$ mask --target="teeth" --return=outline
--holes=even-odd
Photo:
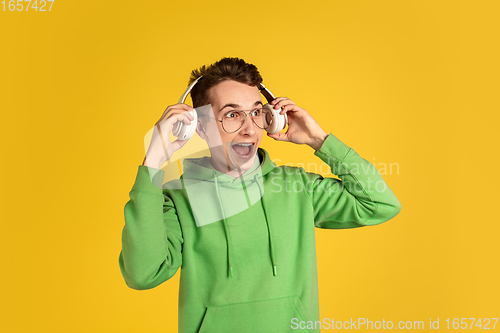
[[[253,144],[251,143],[240,143],[242,144],[237,144],[235,145],[246,146],[250,146]]]

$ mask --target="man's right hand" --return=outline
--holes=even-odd
[[[193,107],[183,103],[173,105],[168,106],[160,118],[155,124],[151,142],[142,165],[155,168],[160,169],[163,163],[169,160],[174,152],[182,147],[187,141],[185,140],[176,140],[171,142],[169,138],[174,126],[177,121],[181,121],[188,125],[195,119],[187,111],[193,110]]]

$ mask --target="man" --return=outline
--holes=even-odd
[[[332,134],[327,134],[308,112],[284,97],[275,98],[271,103],[275,110],[288,116],[288,128],[286,133],[267,134],[276,140],[309,145],[342,181],[306,172],[302,169],[275,165],[265,150],[259,147],[266,126],[259,88],[262,79],[255,66],[236,58],[224,58],[212,65],[192,72],[191,83],[202,76],[191,92],[194,107],[198,113],[197,132],[208,144],[212,156],[184,161],[184,172],[180,180],[161,185],[164,173],[160,168],[185,141],[168,141],[168,135],[178,120],[188,125],[195,119],[188,112],[194,108],[182,103],[169,106],[159,120],[150,146],[130,194],[130,200],[125,207],[125,220],[119,264],[127,286],[138,290],[152,288],[171,278],[181,266],[179,301],[179,332],[319,332],[319,327],[298,327],[297,322],[319,321],[319,310],[314,228],[352,228],[382,223],[398,215],[401,205],[375,168]]]

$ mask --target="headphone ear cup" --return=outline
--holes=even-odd
[[[286,115],[280,115],[279,113],[281,109],[279,110],[275,110],[271,104],[267,103],[262,107],[267,109],[271,112],[272,116],[272,120],[270,125],[266,130],[268,133],[273,134],[280,132],[286,127],[287,123],[287,119]]]
[[[180,140],[189,140],[194,134],[196,129],[197,123],[197,113],[194,109],[190,111],[186,111],[191,115],[192,115],[194,119],[192,120],[190,125],[188,125],[181,121],[176,122],[172,131],[172,134],[178,138]]]
[[[182,129],[183,122],[176,122],[173,127],[172,134],[177,137],[178,137]]]

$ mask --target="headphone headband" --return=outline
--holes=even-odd
[[[258,88],[259,90],[266,99],[268,103],[272,103],[270,102],[275,99],[275,96],[269,91],[270,90],[263,85],[265,84],[260,83],[260,85]],[[196,84],[203,76],[199,76],[193,83],[192,82],[180,98],[178,103],[184,103],[188,95]]]
[[[258,88],[260,92],[266,99],[268,103],[262,106],[271,112],[272,118],[271,124],[266,130],[270,134],[277,133],[284,129],[288,123],[286,112],[284,115],[280,115],[278,110],[274,110],[273,106],[270,104],[275,98],[273,94],[261,83]],[[191,125],[187,125],[181,122],[177,122],[177,124],[172,133],[181,140],[187,140],[192,137],[196,127],[192,124]],[[199,76],[194,82],[192,82],[189,86],[179,100],[179,103],[184,103],[188,95],[191,91],[195,85],[203,76]],[[194,124],[196,124],[197,120],[197,114],[194,110],[189,111],[194,118]]]
[[[271,103],[275,98],[275,97],[270,91],[267,87],[264,86],[264,84],[260,83],[260,85],[259,89],[262,94],[266,99],[268,103]]]
[[[184,103],[186,99],[188,94],[190,93],[192,89],[195,85],[202,77],[203,76],[200,76],[189,86],[180,98],[178,103]]]

